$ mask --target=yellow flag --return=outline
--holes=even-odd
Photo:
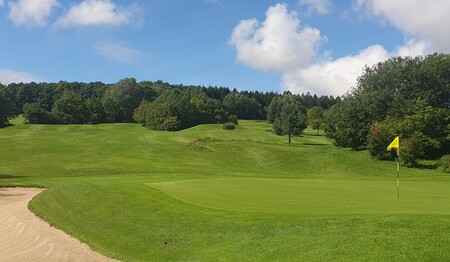
[[[388,151],[390,151],[393,149],[391,148],[395,148],[399,149],[399,137],[397,136],[391,143],[387,148]]]

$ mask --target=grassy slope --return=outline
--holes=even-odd
[[[43,218],[89,244],[94,248],[108,255],[129,261],[157,260],[292,260],[302,259],[315,261],[385,260],[450,261],[450,218],[449,213],[450,177],[435,170],[401,169],[406,192],[399,205],[395,197],[395,164],[386,162],[374,162],[368,158],[367,153],[334,148],[326,138],[309,133],[304,137],[295,139],[293,147],[286,144],[287,138],[278,137],[269,132],[270,124],[242,121],[236,131],[223,131],[219,125],[206,125],[175,133],[149,131],[137,125],[125,124],[113,124],[92,126],[77,126],[20,125],[0,130],[0,185],[41,185],[50,188],[31,202],[31,208]],[[202,144],[208,151],[199,152],[191,150],[185,145],[198,138],[213,138],[214,142],[206,142]],[[319,182],[334,190],[335,199],[324,193],[318,198],[310,197],[324,189]],[[351,191],[347,187],[363,186],[359,191]],[[356,207],[349,206],[348,199],[354,199]],[[380,189],[369,191],[364,190],[364,186]],[[392,190],[392,199],[384,195]]]

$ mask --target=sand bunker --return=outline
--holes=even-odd
[[[115,261],[91,250],[87,245],[72,237],[62,231],[52,227],[29,211],[27,207],[29,201],[35,196],[42,191],[42,189],[26,188],[0,188],[0,261],[47,261],[84,261]]]

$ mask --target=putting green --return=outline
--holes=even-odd
[[[203,207],[226,210],[254,212],[287,213],[314,214],[378,214],[382,213],[437,214],[450,214],[450,191],[447,184],[430,181],[403,181],[401,185],[401,198],[397,199],[396,181],[315,180],[285,179],[248,178],[226,178],[222,179],[207,179],[151,183],[147,184],[165,193],[178,200]]]

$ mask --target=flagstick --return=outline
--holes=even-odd
[[[398,157],[397,164],[397,186],[398,196],[398,200],[400,197],[400,181],[399,166],[400,155],[399,154],[399,148],[397,148],[397,153]]]
[[[400,182],[399,167],[399,163],[397,160],[397,186],[398,196],[398,200],[400,197]]]

